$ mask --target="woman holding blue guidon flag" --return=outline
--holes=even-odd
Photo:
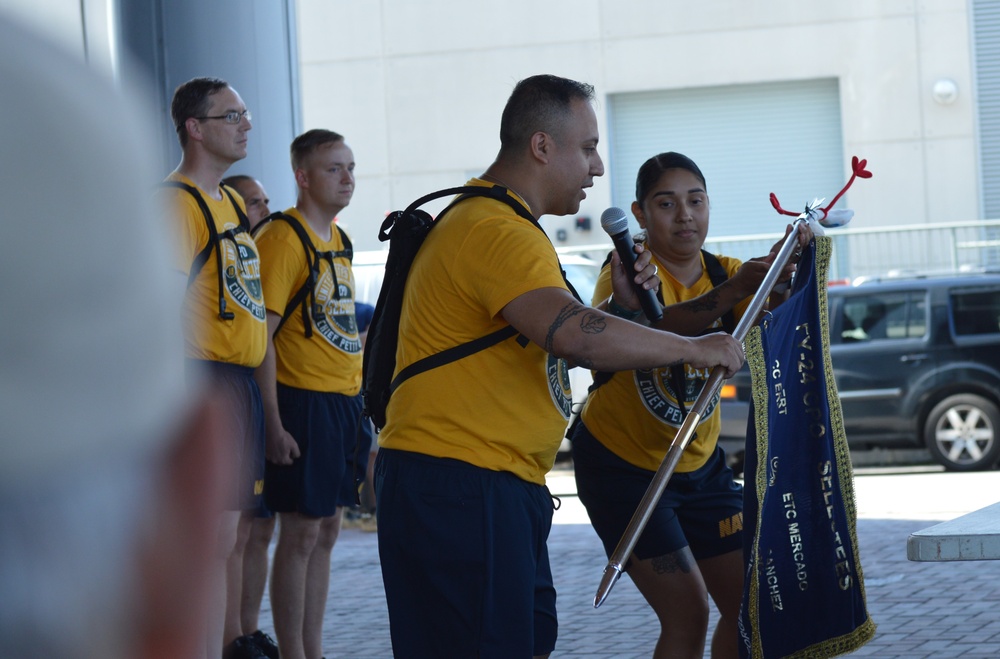
[[[737,624],[744,583],[742,493],[717,443],[721,422],[716,400],[712,402],[630,557],[627,571],[660,620],[661,632],[653,657],[703,657],[711,596],[722,616],[712,638],[712,657],[737,657]],[[579,495],[608,555],[612,554],[710,371],[680,364],[671,368],[595,375],[595,385],[573,434],[573,455]],[[663,303],[669,306],[655,327],[691,336],[719,331],[732,332],[784,241],[777,243],[768,256],[744,262],[702,251],[709,227],[709,200],[705,178],[696,164],[684,155],[670,152],[651,157],[639,170],[632,211],[646,235],[644,244],[658,270]],[[606,263],[594,293],[595,305],[611,295],[611,265]],[[614,314],[639,322],[647,322],[639,310],[619,305],[612,297],[607,308]],[[800,245],[806,245],[813,235],[807,229],[799,234]],[[787,282],[796,268],[791,263],[780,278]],[[772,305],[782,296],[772,295]]]

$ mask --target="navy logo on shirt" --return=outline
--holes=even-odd
[[[245,309],[255,318],[264,322],[266,315],[260,278],[260,260],[254,245],[242,242],[245,234],[239,234],[236,243],[226,240],[218,242],[222,252],[224,272],[224,285],[234,302]],[[227,225],[227,229],[233,228]]]
[[[553,402],[564,418],[569,419],[572,409],[572,393],[568,367],[564,359],[557,358],[549,354],[547,358],[547,377],[550,392]]]
[[[348,354],[356,354],[362,351],[355,313],[355,306],[352,289],[349,284],[353,281],[349,268],[335,260],[337,279],[336,287],[328,265],[322,269],[315,286],[315,300],[319,313],[313,320],[316,330],[325,340],[336,348]]]
[[[637,390],[644,405],[649,412],[672,427],[679,428],[683,421],[683,415],[678,402],[679,397],[670,382],[669,369],[660,369],[650,371],[634,370],[634,379]],[[704,382],[710,374],[710,369],[695,369],[685,364],[685,391],[681,393],[689,409],[700,393]],[[708,419],[714,411],[720,399],[718,392],[707,407],[702,420]]]

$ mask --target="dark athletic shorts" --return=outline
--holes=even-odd
[[[640,536],[633,552],[641,561],[674,552],[689,545],[695,559],[709,558],[742,549],[742,486],[734,481],[732,470],[726,464],[723,450],[719,447],[704,466],[693,472],[673,474],[644,531]],[[639,468],[621,459],[592,436],[584,424],[580,422],[572,439],[572,453],[578,493],[601,540],[609,557],[613,553],[656,472]]]
[[[225,503],[226,510],[254,511],[260,508],[264,487],[264,416],[260,392],[253,376],[254,369],[248,367],[222,362],[187,359],[188,375],[199,373],[208,376],[214,391],[224,393],[230,415],[230,424],[234,430],[230,455],[235,468],[235,489]]]
[[[317,392],[287,386],[277,383],[277,396],[279,411],[284,428],[297,442],[301,455],[290,465],[266,464],[266,506],[273,512],[294,512],[313,517],[332,517],[340,506],[353,505],[356,499],[355,475],[358,471],[363,477],[368,455],[368,445],[357,450],[357,435],[362,403],[360,395],[346,396],[341,394]],[[360,460],[360,469],[355,465]]]
[[[379,552],[390,621],[390,634],[395,657],[473,657],[505,659],[547,654],[554,649],[557,633],[555,597],[546,542],[552,522],[553,502],[546,486],[529,483],[509,473],[486,470],[461,461],[384,448],[376,456],[375,477]]]

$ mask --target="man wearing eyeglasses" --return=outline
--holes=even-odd
[[[243,552],[252,520],[250,512],[258,508],[263,490],[263,413],[260,392],[253,378],[253,370],[263,361],[267,343],[266,313],[260,279],[259,253],[249,231],[249,223],[241,197],[220,182],[232,164],[246,157],[251,115],[239,95],[226,81],[214,78],[195,78],[176,88],[170,109],[182,150],[181,162],[163,184],[175,210],[171,225],[178,242],[176,267],[188,280],[183,308],[188,369],[207,374],[228,402],[234,430],[229,447],[234,476],[225,511],[221,511],[219,574],[225,573],[225,613],[209,623],[207,656],[228,659],[256,659],[267,656],[257,642],[266,643],[266,636],[241,629],[240,614]]]

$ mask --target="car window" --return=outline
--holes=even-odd
[[[924,292],[901,292],[866,296],[855,296],[847,298],[842,306],[841,335],[841,342],[857,342],[907,338],[919,338],[925,335],[927,323],[926,314],[926,296]]]
[[[365,302],[374,305],[377,301],[384,275],[385,267],[385,263],[376,263],[372,264],[353,264],[352,267],[355,283],[355,300]]]
[[[955,334],[959,336],[991,334],[1000,333],[1000,291],[952,291],[950,298]]]
[[[562,264],[567,278],[585,304],[590,304],[595,290],[598,277],[600,270],[600,266],[595,262],[591,262],[582,260],[571,262],[564,258]]]

